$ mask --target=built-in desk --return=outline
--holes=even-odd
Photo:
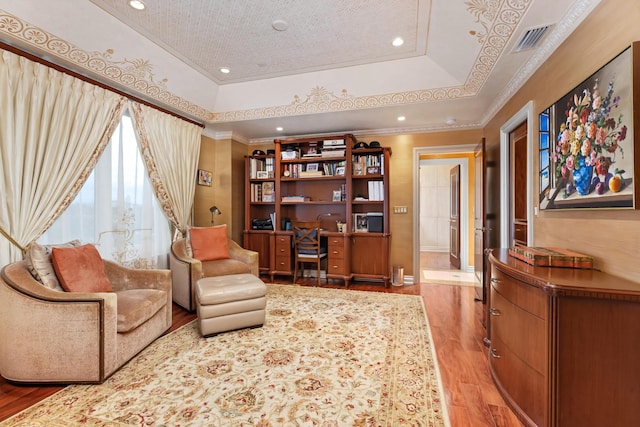
[[[506,249],[496,249],[490,254],[491,270],[490,289],[488,302],[490,339],[489,362],[491,374],[500,392],[522,421],[527,425],[571,427],[602,426],[640,426],[640,284],[597,271],[566,268],[534,267],[509,256]]]
[[[321,230],[320,235],[321,241],[327,248],[327,255],[326,277],[330,279],[339,279],[344,281],[347,287],[353,278],[372,280],[381,280],[385,287],[390,284],[389,263],[388,257],[390,238],[389,234],[379,233],[349,233],[325,230]],[[244,233],[245,239],[243,247],[260,251],[260,270],[262,274],[269,274],[272,282],[276,276],[293,276],[293,231],[252,230]]]

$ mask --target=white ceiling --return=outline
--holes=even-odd
[[[128,0],[0,0],[0,39],[203,123],[208,136],[258,142],[284,136],[346,132],[369,135],[482,127],[600,0],[269,0],[145,0],[146,10],[137,12],[128,6]],[[513,53],[513,47],[527,30],[548,25],[552,27],[534,49]],[[400,47],[392,47],[391,41],[399,35],[406,42]],[[285,31],[274,30],[274,23],[286,26]],[[223,75],[219,68],[228,67],[232,72]],[[403,123],[396,120],[400,114],[407,118]]]

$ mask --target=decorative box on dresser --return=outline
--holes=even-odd
[[[507,249],[494,249],[490,255],[491,269],[489,304],[490,340],[489,361],[490,371],[499,391],[525,425],[569,427],[604,426],[640,426],[640,284],[594,270],[553,267],[535,267],[508,255]]]

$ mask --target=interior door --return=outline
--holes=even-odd
[[[449,220],[450,232],[450,264],[454,267],[460,269],[461,265],[460,258],[460,165],[455,165],[450,171],[450,194],[451,198],[450,203],[450,216]]]
[[[485,185],[486,168],[485,151],[485,139],[483,138],[481,142],[474,151],[474,270],[476,278],[475,299],[484,302],[486,298],[485,276],[487,263],[485,254],[486,244],[485,234],[486,230]]]
[[[510,245],[527,245],[527,231],[528,227],[527,208],[527,122],[525,121],[510,133],[509,137],[510,139],[511,177],[510,202],[511,200],[510,225]]]

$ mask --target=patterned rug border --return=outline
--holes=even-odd
[[[419,299],[426,327],[425,332],[429,342],[430,348],[429,352],[433,362],[440,400],[440,412],[444,427],[451,427],[440,369],[428,315],[424,299],[421,295],[390,293],[350,289],[328,288],[279,283],[267,283],[268,294],[270,288],[277,289],[294,289],[298,292],[302,292],[308,296],[319,296],[336,293],[355,296],[363,294],[382,298],[403,299]],[[159,337],[124,365],[109,378],[112,378],[147,351],[152,345],[160,345],[185,329],[191,327],[196,327],[197,318]],[[100,386],[104,384],[83,385],[71,384],[14,415],[0,422],[0,426],[12,426],[18,424],[10,424],[20,415],[31,410],[37,406],[44,405],[49,401],[57,398],[71,387],[83,387]],[[47,424],[35,423],[31,424],[26,420],[21,420],[19,426],[43,426]],[[120,425],[107,421],[104,425]]]

